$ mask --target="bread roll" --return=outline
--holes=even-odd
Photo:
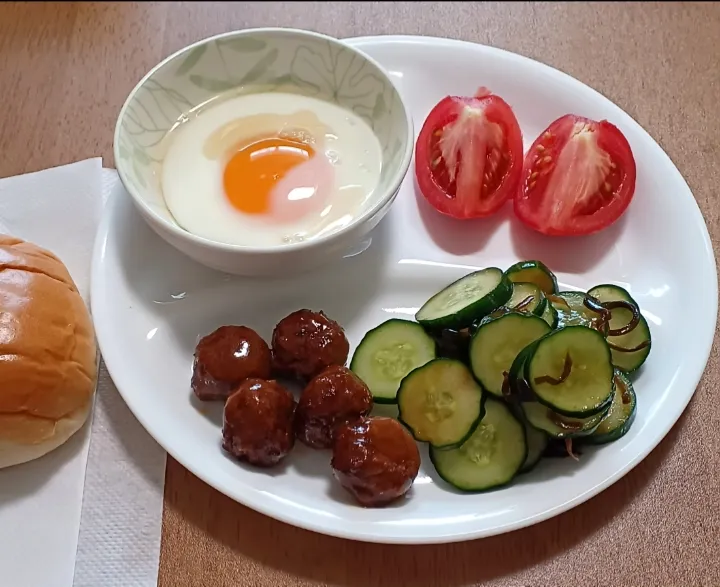
[[[33,244],[0,234],[0,468],[6,467],[39,458],[67,441],[86,421],[92,405],[97,376],[97,350],[89,312],[64,264],[53,254]]]

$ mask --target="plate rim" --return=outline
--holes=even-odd
[[[336,528],[276,508],[273,501],[243,497],[237,492],[229,494],[219,489],[211,479],[182,456],[169,449],[152,433],[150,425],[140,410],[133,409],[132,395],[122,392],[125,376],[105,361],[108,372],[121,396],[133,414],[158,444],[179,463],[204,482],[234,500],[268,517],[307,530],[343,539],[380,544],[437,544],[459,542],[494,536],[534,525],[570,510],[594,497],[624,477],[651,453],[675,425],[689,404],[706,369],[714,341],[718,309],[717,262],[705,219],[689,186],[677,167],[661,146],[637,121],[611,100],[583,82],[547,64],[507,50],[468,41],[441,37],[410,35],[378,35],[345,38],[341,39],[361,49],[369,44],[379,43],[413,45],[430,45],[479,49],[492,53],[499,52],[511,58],[544,69],[562,77],[567,82],[592,92],[613,106],[617,113],[638,130],[654,145],[672,168],[672,172],[686,185],[694,208],[692,212],[702,229],[702,240],[709,257],[712,274],[708,276],[713,289],[710,296],[714,319],[709,325],[703,344],[705,352],[700,370],[692,382],[692,391],[675,409],[662,429],[656,429],[656,433],[631,460],[601,482],[561,504],[534,515],[527,516],[513,522],[499,524],[491,529],[456,532],[452,534],[423,535],[413,536],[408,533],[402,536],[390,536],[347,529],[341,524]],[[119,194],[110,194],[106,203],[94,242],[90,275],[90,297],[91,313],[98,332],[97,340],[104,362],[108,349],[101,339],[106,340],[99,332],[104,329],[94,310],[99,291],[98,276],[105,254],[115,209],[120,205]],[[115,184],[113,192],[123,188],[121,184]]]

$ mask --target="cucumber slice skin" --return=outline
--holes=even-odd
[[[509,300],[512,292],[512,284],[501,270],[495,267],[490,267],[469,274],[455,281],[431,297],[418,311],[415,315],[415,319],[424,327],[431,330],[440,330],[446,328],[456,330],[461,330],[470,326],[474,322],[486,316]],[[497,285],[490,291],[466,305],[446,314],[436,315],[433,309],[433,305],[441,305],[446,297],[456,291],[460,291],[464,284],[471,283],[473,279],[478,279],[483,276],[497,279]]]
[[[640,315],[640,320],[637,326],[630,332],[624,335],[618,336],[611,336],[607,338],[608,342],[626,348],[632,348],[644,340],[648,340],[648,345],[644,348],[638,351],[630,353],[622,352],[611,348],[611,352],[613,363],[617,368],[628,374],[637,371],[646,361],[650,353],[652,346],[652,340],[649,326],[644,316]]]
[[[570,418],[555,413],[544,405],[538,402],[522,402],[521,407],[525,419],[529,425],[543,432],[551,438],[560,440],[569,439],[585,438],[593,434],[609,412],[609,406],[605,412],[584,419]],[[566,426],[561,425],[566,422]]]
[[[533,469],[538,464],[546,450],[550,440],[549,436],[545,432],[533,427],[524,419],[527,447],[527,457],[520,470],[519,473],[526,473]]]
[[[431,447],[429,453],[431,461],[438,475],[446,482],[462,492],[473,493],[484,492],[506,486],[516,477],[527,460],[527,444],[525,428],[504,402],[488,397],[486,401],[486,413],[478,427],[463,445],[451,450],[441,450]],[[485,456],[484,466],[495,466],[495,470],[486,471],[486,479],[478,469],[482,467],[468,457],[467,453],[477,447],[472,444],[476,437],[481,442],[489,435],[494,435],[490,442],[495,443],[493,452],[486,456],[475,453],[475,458],[480,459]]]
[[[609,443],[617,440],[625,435],[633,425],[637,411],[637,399],[631,382],[621,370],[615,370],[616,386],[613,403],[607,416],[592,434],[582,440],[587,443],[597,445]]]
[[[537,341],[535,341],[527,346],[519,352],[512,364],[508,372],[508,384],[509,400],[519,406],[520,402],[529,401],[536,401],[535,397],[529,384],[524,377],[524,369],[526,360],[534,351]]]
[[[652,345],[651,331],[645,318],[641,313],[639,324],[630,332],[624,335],[607,337],[608,342],[619,347],[633,348],[646,341],[648,343],[646,347],[633,353],[628,353],[611,349],[613,364],[626,373],[631,373],[637,370],[646,360],[650,353]],[[631,303],[639,310],[639,305],[625,289],[619,286],[611,284],[601,284],[588,291],[588,295],[595,297],[599,302],[605,302],[621,300]],[[611,321],[610,328],[621,326],[623,324],[615,324]]]
[[[505,307],[510,311],[534,314],[540,316],[542,315],[547,304],[547,300],[542,290],[537,285],[532,283],[517,282],[512,285],[512,293],[510,299],[506,302]],[[527,303],[521,308],[517,307],[530,297],[533,299]]]
[[[539,287],[546,294],[554,294],[558,292],[558,285],[556,276],[548,267],[538,260],[528,260],[518,262],[507,269],[506,274],[511,282],[528,282],[533,283]]]
[[[557,298],[563,299],[564,303],[550,299],[551,303],[558,314],[558,319],[556,328],[562,328],[568,326],[585,326],[591,328],[595,328],[596,320],[599,316],[584,305],[585,293],[576,291],[564,291],[554,295]]]
[[[437,358],[413,370],[402,381],[397,394],[398,414],[398,421],[407,428],[416,441],[429,443],[434,449],[443,450],[456,448],[462,445],[473,433],[485,414],[485,402],[487,395],[479,384],[474,379],[468,367],[463,363],[454,359],[442,358]],[[461,375],[465,376],[468,389],[477,395],[472,398],[473,412],[468,415],[463,429],[458,429],[455,437],[450,440],[443,442],[424,437],[412,420],[412,405],[408,405],[417,378],[422,378],[437,369],[448,369],[455,368]]]
[[[530,344],[550,332],[550,328],[542,318],[534,315],[515,312],[511,312],[497,318],[488,320],[481,325],[472,337],[469,350],[470,366],[474,376],[478,380],[485,390],[497,397],[503,397],[503,373],[507,372],[509,378],[509,372],[514,361],[518,354]],[[499,364],[493,357],[500,353],[504,355],[503,360],[510,353],[511,359],[508,364],[503,363]],[[514,346],[508,350],[508,345]]]
[[[528,422],[522,407],[522,402],[535,401],[529,385],[523,378],[525,360],[533,351],[533,347],[538,342],[533,342],[520,351],[513,362],[508,374],[508,389],[509,395],[505,398],[514,415],[525,425],[528,454],[525,462],[521,468],[520,473],[532,470],[542,457],[545,451],[550,438],[544,431],[534,427]]]
[[[418,323],[407,320],[392,317],[366,333],[354,352],[350,364],[350,368],[370,389],[374,402],[381,404],[397,404],[397,391],[404,376],[413,370],[436,358],[436,343]],[[405,358],[406,364],[397,377],[383,379],[370,371],[374,369],[373,361],[377,359],[370,355],[375,351],[387,349],[378,348],[382,343],[383,338],[398,340],[408,343],[413,342],[416,347],[415,357]]]
[[[541,317],[545,314],[546,308],[550,306],[548,300],[543,293],[539,304],[535,309],[533,313],[535,315]]]
[[[559,320],[558,312],[552,304],[546,299],[546,306],[544,311],[542,317],[549,325],[553,329],[557,329]]]
[[[574,418],[586,418],[607,410],[611,404],[614,395],[613,372],[610,350],[602,334],[591,328],[579,325],[575,326],[569,326],[553,331],[541,338],[533,348],[532,354],[527,357],[523,370],[525,380],[529,385],[537,400],[548,407],[559,415]],[[593,364],[599,369],[607,362],[607,395],[597,399],[594,403],[587,404],[583,407],[568,407],[559,402],[557,397],[553,400],[548,395],[548,389],[543,390],[540,384],[534,382],[531,373],[533,366],[538,359],[538,352],[542,350],[544,345],[559,343],[557,337],[576,337],[579,344],[580,336],[595,345],[598,355]],[[595,340],[588,339],[589,336],[596,337]],[[565,343],[569,352],[571,346]],[[549,389],[554,389],[560,386],[553,386]],[[558,371],[554,376],[561,375]]]
[[[620,286],[612,284],[601,284],[593,287],[587,293],[601,302],[620,300],[632,303],[639,308],[638,304],[632,297],[626,289]]]

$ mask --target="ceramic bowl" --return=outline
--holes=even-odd
[[[173,54],[154,67],[133,89],[120,111],[114,134],[114,156],[120,179],[143,218],[157,234],[172,246],[204,265],[229,273],[248,276],[279,275],[310,269],[356,251],[390,208],[410,164],[414,140],[412,119],[397,88],[381,66],[361,51],[331,37],[302,30],[274,28],[235,31],[204,39]],[[359,115],[370,125],[380,142],[383,157],[380,181],[371,200],[353,221],[337,232],[313,240],[270,247],[230,245],[191,234],[176,223],[165,204],[160,184],[161,170],[166,143],[163,139],[171,128],[193,109],[226,92],[247,93],[276,91],[280,88],[332,102]]]

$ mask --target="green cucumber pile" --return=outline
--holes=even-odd
[[[636,412],[636,398],[630,377],[646,360],[652,347],[649,326],[630,294],[618,285],[603,284],[586,291],[559,291],[556,276],[540,261],[522,261],[505,270],[492,267],[470,273],[432,296],[416,313],[415,320],[391,319],[366,333],[353,355],[350,368],[367,384],[378,404],[397,404],[398,418],[419,442],[428,443],[431,461],[440,478],[459,490],[477,492],[501,487],[535,466],[545,456],[564,454],[576,458],[577,444],[604,444],[621,438],[631,428]]]

